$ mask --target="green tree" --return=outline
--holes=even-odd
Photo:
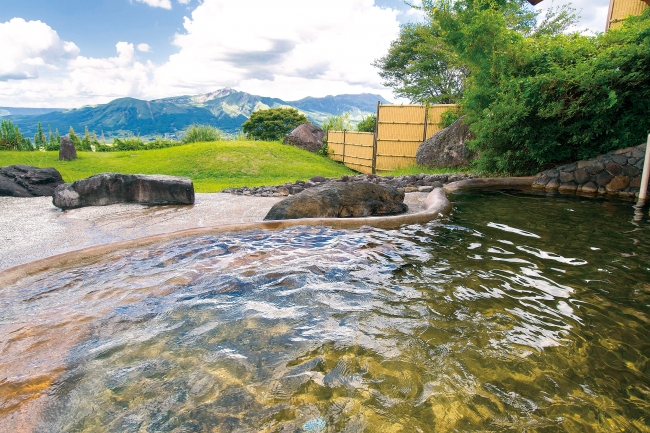
[[[341,115],[337,116],[331,116],[326,119],[322,125],[322,129],[326,132],[330,130],[337,131],[352,130],[352,125],[349,119],[351,113],[347,112]]]
[[[82,146],[81,140],[80,139],[76,134],[72,126],[70,126],[69,133],[69,137],[76,150],[81,150]]]
[[[92,151],[92,146],[91,148],[92,140],[89,131],[88,127],[86,125],[85,130],[84,136],[80,141],[80,145],[77,149],[77,150],[84,151]]]
[[[9,120],[3,119],[0,125],[0,150],[26,151],[35,150],[30,140],[22,135],[17,125],[15,125]]]
[[[383,84],[392,88],[396,96],[409,99],[413,103],[430,103],[439,104],[458,103],[463,94],[465,82],[469,74],[468,68],[463,65],[455,51],[443,40],[440,26],[435,20],[427,23],[408,24],[402,27],[398,39],[392,42],[387,55],[375,61],[373,65],[380,69],[379,75],[384,79]]]
[[[258,140],[273,141],[280,140],[288,133],[301,124],[309,123],[308,119],[294,108],[271,108],[273,109],[260,110],[253,112],[248,120],[242,124],[242,130],[250,137]]]
[[[60,148],[60,136],[57,128],[56,132],[56,136],[52,131],[52,129],[50,125],[48,125],[48,140],[46,145],[45,150],[50,151],[58,151]]]
[[[42,128],[41,122],[38,122],[37,127],[37,132],[34,137],[34,146],[38,149],[42,148],[45,149],[47,144],[46,136],[45,135]]]
[[[370,115],[366,117],[365,117],[358,123],[356,127],[358,132],[373,132],[375,131],[376,123],[376,115]]]

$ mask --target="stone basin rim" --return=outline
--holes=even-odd
[[[386,229],[392,229],[409,224],[420,224],[430,222],[440,215],[446,215],[451,209],[451,204],[443,188],[436,188],[426,196],[422,212],[390,216],[351,218],[313,218],[267,221],[230,224],[222,224],[206,227],[192,228],[117,242],[103,244],[66,252],[9,268],[0,272],[0,287],[6,287],[14,284],[23,278],[56,268],[66,268],[77,265],[91,263],[108,254],[120,251],[124,251],[178,239],[225,233],[233,233],[252,230],[277,230],[300,226],[324,226],[336,229],[357,229],[365,226]]]

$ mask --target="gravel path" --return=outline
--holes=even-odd
[[[116,205],[83,208],[63,211],[53,206],[51,197],[25,198],[0,197],[0,271],[15,266],[58,254],[97,245],[193,228],[238,223],[262,221],[271,207],[283,198],[271,197],[234,196],[230,194],[216,193],[212,194],[196,194],[196,203],[191,206],[168,206]],[[409,206],[409,214],[421,210],[426,193],[406,193],[405,203]]]

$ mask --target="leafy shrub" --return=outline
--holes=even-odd
[[[370,115],[366,117],[365,117],[358,123],[356,128],[358,132],[373,132],[375,131],[376,123],[376,115]]]
[[[308,119],[294,108],[271,108],[273,109],[260,110],[253,112],[248,120],[242,124],[242,130],[252,139],[268,141],[277,141],[283,139],[284,136],[301,124],[309,123]]]
[[[629,18],[621,29],[592,37],[577,35],[561,35],[537,38],[525,38],[511,54],[516,57],[499,82],[500,91],[481,113],[472,115],[477,138],[472,147],[480,151],[479,170],[499,173],[522,174],[532,173],[550,163],[589,158],[614,149],[637,145],[642,142],[650,130],[650,73],[650,8],[642,16]]]
[[[222,132],[217,128],[213,127],[209,125],[191,125],[184,131],[183,136],[183,143],[207,142],[211,142],[223,140],[224,136]]]
[[[442,113],[441,118],[442,126],[446,128],[450,126],[454,123],[462,116],[458,110],[446,110],[446,111]]]

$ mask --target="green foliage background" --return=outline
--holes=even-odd
[[[556,9],[545,15],[538,26],[536,14],[525,0],[424,0],[422,8],[428,15],[430,28],[440,29],[435,37],[422,43],[433,48],[443,45],[454,52],[459,63],[467,67],[468,73],[463,84],[462,108],[477,138],[468,144],[481,155],[475,168],[485,173],[522,175],[533,173],[551,164],[592,157],[611,150],[641,144],[650,129],[650,8],[640,16],[629,18],[622,28],[593,36],[564,33],[577,17],[569,7]],[[411,56],[414,64],[426,67],[417,56]],[[409,33],[404,30],[402,39]]]

